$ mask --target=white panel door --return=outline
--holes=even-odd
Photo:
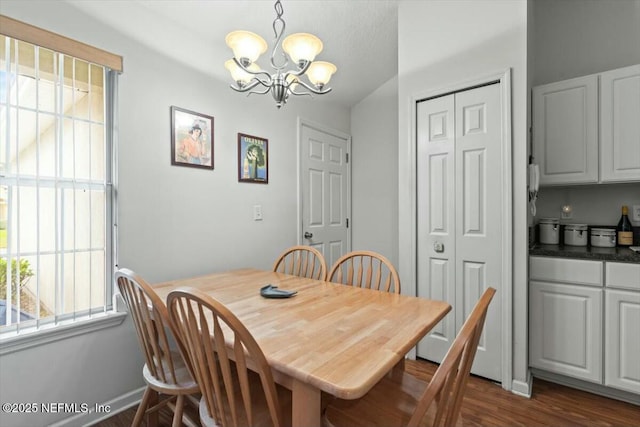
[[[500,292],[503,286],[502,273],[502,226],[501,209],[503,197],[501,180],[502,166],[502,116],[499,84],[494,84],[420,102],[417,107],[418,187],[418,296],[446,300],[454,309],[417,347],[417,356],[438,362],[442,360],[461,326],[486,287],[494,287]],[[502,343],[501,298],[499,293],[491,303],[472,372],[497,381],[501,380]]]
[[[502,232],[501,149],[502,133],[500,91],[499,85],[495,84],[457,93],[455,101],[456,115],[456,143],[455,147],[456,167],[456,244],[456,280],[457,284],[455,312],[457,326],[461,326],[486,288],[493,287],[499,292],[490,305],[472,370],[474,374],[497,380],[501,378],[502,331],[501,324],[501,298],[499,293],[502,288]]]
[[[574,79],[533,87],[533,145],[535,161],[540,165],[540,184],[597,183],[598,176],[598,75],[593,75]]]
[[[418,187],[417,210],[418,220],[417,227],[418,237],[417,250],[418,282],[418,296],[445,301],[455,307],[455,181],[455,132],[454,117],[455,111],[454,94],[419,103],[417,107],[417,139],[417,177]],[[436,361],[441,361],[455,338],[457,328],[454,315],[450,313],[439,323],[435,326],[430,334],[418,343],[417,354],[421,357]]]
[[[640,292],[636,292],[606,289],[605,294],[605,385],[635,393],[640,393],[640,334],[638,330],[640,323]]]
[[[601,92],[600,102],[601,110],[600,137],[600,170],[602,182],[609,182],[640,181],[640,65],[633,66],[602,73],[600,78]]]
[[[301,193],[301,238],[302,244],[313,246],[323,253],[329,268],[342,255],[350,250],[350,234],[348,226],[350,211],[350,170],[348,160],[350,149],[350,138],[332,130],[302,122],[300,128],[300,148],[301,162],[300,171]]]

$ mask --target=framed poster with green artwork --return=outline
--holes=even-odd
[[[268,184],[268,140],[260,137],[238,133],[238,182],[244,182]]]

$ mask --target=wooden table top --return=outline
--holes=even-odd
[[[267,271],[251,269],[243,269],[180,280],[175,280],[154,285],[156,291],[164,301],[171,290],[183,287],[197,288],[209,294],[227,306],[246,326],[261,347],[272,368],[290,377],[341,398],[354,399],[361,397],[401,360],[450,310],[451,306],[445,302],[364,289]],[[260,287],[270,283],[280,289],[298,291],[296,296],[286,299],[267,299],[260,296]]]

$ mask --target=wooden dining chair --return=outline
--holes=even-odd
[[[390,292],[401,293],[399,276],[394,266],[387,258],[380,254],[372,251],[353,251],[344,255],[337,260],[332,267],[328,275],[328,281],[338,283],[359,287]]]
[[[319,280],[326,280],[327,267],[324,257],[320,251],[310,246],[297,245],[289,248],[280,255],[274,264],[273,271],[293,275]]]
[[[291,424],[291,392],[275,383],[271,369],[258,343],[240,320],[225,305],[197,289],[181,288],[170,293],[167,297],[167,301],[172,328],[185,344],[186,351],[202,394],[199,407],[202,426],[273,426],[278,427]]]
[[[143,378],[147,385],[131,426],[139,426],[142,422],[144,415],[149,415],[152,424],[157,424],[158,410],[167,405],[174,411],[173,427],[181,426],[183,421],[190,426],[198,425],[184,414],[185,402],[191,402],[196,409],[199,401],[190,395],[199,394],[199,388],[182,356],[181,342],[172,338],[166,306],[150,285],[139,276],[129,269],[119,269],[115,275],[116,283],[131,315],[145,361],[143,369]],[[177,348],[171,348],[170,342],[175,342]],[[159,403],[161,395],[169,396]]]
[[[336,399],[328,405],[323,417],[323,424],[328,427],[338,426],[365,427],[433,426],[444,427],[458,425],[459,413],[466,385],[482,331],[488,307],[496,291],[492,288],[487,288],[468,317],[431,380],[428,384],[406,372],[396,376],[386,376],[363,397],[356,400],[348,400]]]

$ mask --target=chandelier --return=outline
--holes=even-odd
[[[325,86],[337,69],[335,65],[322,61],[314,61],[316,56],[322,51],[323,47],[322,41],[316,36],[306,33],[298,33],[287,36],[282,42],[282,50],[281,57],[277,53],[286,25],[282,17],[283,9],[280,0],[276,0],[274,7],[277,16],[274,20],[272,25],[275,36],[275,41],[272,49],[270,63],[274,70],[272,73],[262,70],[256,63],[260,55],[267,50],[267,42],[257,34],[247,31],[233,31],[226,36],[225,42],[232,50],[235,57],[225,62],[225,68],[230,72],[235,84],[231,84],[231,88],[239,92],[245,92],[261,94],[271,93],[278,108],[282,107],[287,101],[290,95],[302,95],[313,96],[313,94],[324,95],[332,90]],[[294,64],[295,68],[285,71],[290,61]],[[309,82],[303,80],[304,75]]]

